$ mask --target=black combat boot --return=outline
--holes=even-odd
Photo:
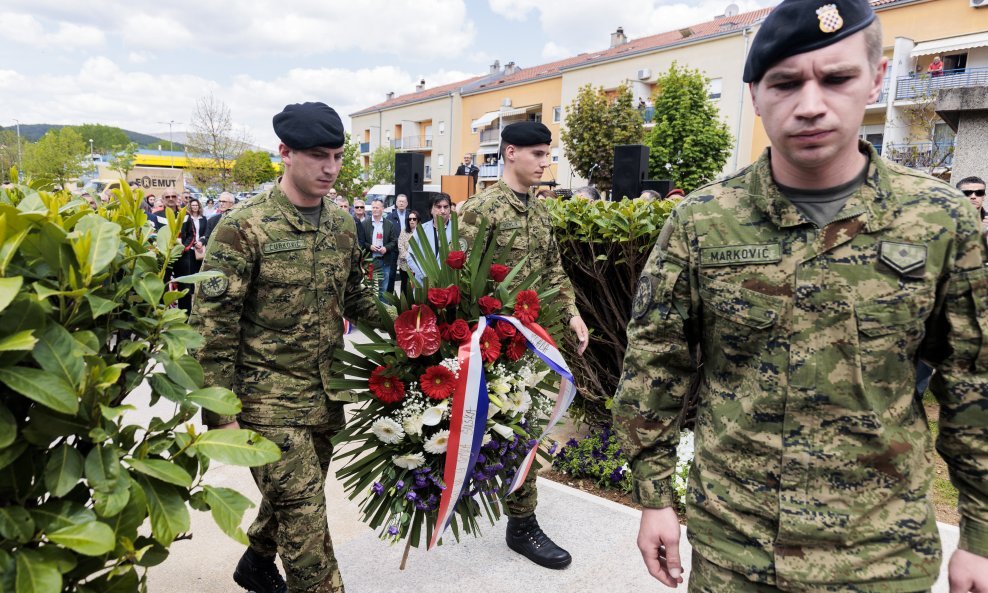
[[[287,586],[275,563],[273,558],[266,558],[248,548],[239,561],[233,576],[235,582],[242,587],[253,593],[287,593]]]
[[[509,548],[541,566],[552,569],[561,569],[567,567],[572,561],[571,555],[552,541],[542,530],[534,514],[523,518],[509,517],[506,532],[506,542]]]

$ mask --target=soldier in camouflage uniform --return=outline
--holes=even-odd
[[[938,180],[883,160],[869,144],[856,141],[866,105],[878,98],[887,65],[881,54],[881,29],[867,0],[785,0],[762,25],[750,53],[744,77],[773,146],[756,163],[727,179],[695,190],[670,216],[642,274],[635,299],[622,380],[613,407],[615,425],[632,465],[636,497],[644,507],[638,543],[649,572],[668,587],[680,583],[679,532],[671,480],[675,466],[679,427],[693,375],[700,372],[694,460],[687,491],[688,536],[694,551],[689,591],[909,592],[929,590],[940,572],[940,546],[929,494],[931,439],[922,402],[914,390],[917,357],[932,361],[938,371],[934,392],[940,404],[938,447],[960,492],[961,538],[949,568],[952,592],[988,591],[988,290],[988,272],[977,213],[960,194]],[[698,344],[703,362],[698,372],[690,354]]]
[[[344,130],[336,112],[320,102],[288,106],[273,119],[286,172],[274,187],[228,213],[213,232],[202,270],[218,270],[224,275],[204,281],[198,291],[191,321],[206,338],[198,356],[205,373],[205,384],[232,388],[243,404],[239,418],[203,414],[209,428],[248,427],[276,443],[282,449],[281,461],[251,470],[262,496],[258,517],[248,531],[250,544],[233,577],[242,587],[261,593],[284,591],[286,586],[273,561],[279,553],[287,575],[287,589],[293,593],[313,591],[340,593],[344,591],[328,530],[324,488],[332,452],[331,437],[344,423],[342,403],[327,387],[333,350],[343,347],[343,317],[377,320],[374,291],[363,285],[354,218],[324,197],[335,181],[342,161]]]
[[[552,226],[546,206],[534,196],[532,186],[538,183],[549,162],[551,134],[547,127],[538,122],[521,122],[507,125],[502,132],[501,152],[505,162],[504,177],[493,186],[484,190],[463,204],[460,213],[459,233],[469,246],[476,240],[477,226],[483,216],[488,220],[499,244],[504,245],[516,230],[517,234],[505,264],[514,268],[525,256],[529,256],[516,278],[517,283],[532,273],[539,273],[548,288],[556,288],[579,344],[577,350],[581,355],[588,344],[589,333],[577,309],[571,284],[562,268],[558,246],[552,234]],[[571,564],[571,555],[546,536],[539,526],[534,514],[537,503],[536,474],[533,470],[520,489],[506,500],[506,513],[509,517],[506,540],[510,548],[542,566],[555,569],[563,568]]]

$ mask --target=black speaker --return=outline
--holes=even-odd
[[[620,200],[625,197],[632,198],[637,198],[642,190],[642,182],[647,178],[649,149],[646,145],[616,145],[614,151],[614,166],[612,180],[612,200]]]
[[[673,184],[671,180],[664,179],[660,180],[643,180],[641,190],[652,190],[658,192],[663,199],[673,187]]]
[[[423,190],[424,177],[424,155],[420,153],[408,152],[401,152],[395,154],[395,195],[404,194],[411,199],[414,192],[418,192]]]

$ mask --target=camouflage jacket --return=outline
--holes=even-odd
[[[527,255],[527,259],[520,273],[516,275],[516,282],[520,282],[533,272],[541,272],[546,289],[558,288],[566,319],[579,315],[572,286],[561,265],[559,248],[552,231],[551,219],[544,203],[530,191],[527,208],[503,180],[502,180],[467,200],[462,206],[459,213],[459,235],[471,246],[474,241],[481,216],[486,217],[492,227],[497,229],[496,240],[500,246],[505,245],[516,229],[517,235],[505,265],[513,268]]]
[[[803,591],[829,584],[855,582],[859,591],[910,591],[931,588],[940,570],[940,545],[928,493],[931,477],[931,438],[923,405],[915,393],[915,367],[919,355],[933,363],[942,379],[935,391],[940,404],[938,447],[960,492],[961,548],[988,556],[988,273],[978,217],[968,201],[945,183],[882,160],[871,148],[866,184],[850,197],[834,221],[819,230],[782,196],[771,178],[768,154],[731,178],[696,190],[673,211],[640,279],[628,332],[629,344],[613,409],[615,425],[632,465],[636,496],[647,508],[674,504],[670,478],[676,464],[677,420],[694,371],[689,346],[699,344],[703,357],[695,440],[695,462],[687,483],[688,536],[698,552],[710,561],[783,590]]]
[[[361,258],[354,219],[328,199],[324,199],[319,229],[309,225],[277,185],[269,191],[261,194],[228,213],[212,233],[202,270],[220,270],[225,276],[204,281],[198,287],[190,323],[205,336],[205,344],[196,354],[204,370],[205,384],[231,388],[242,401],[241,419],[258,424],[318,424],[326,420],[326,398],[336,399],[327,387],[333,350],[343,345],[343,317],[377,320],[374,291],[362,285]],[[231,422],[234,418],[203,414],[208,426]]]

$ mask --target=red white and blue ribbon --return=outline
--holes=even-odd
[[[479,340],[487,324],[487,318],[481,316],[469,342],[460,345],[458,356],[461,379],[454,394],[444,476],[446,487],[441,496],[436,526],[427,548],[434,547],[452,519],[456,505],[467,486],[482,445],[485,432],[489,399]],[[513,325],[526,340],[528,347],[561,377],[560,392],[540,440],[544,438],[559,421],[574,399],[576,391],[572,374],[552,339],[542,327],[534,323],[526,325],[511,316],[491,315],[491,319],[503,320]],[[508,495],[522,486],[537,455],[537,443],[522,461],[509,488]]]

